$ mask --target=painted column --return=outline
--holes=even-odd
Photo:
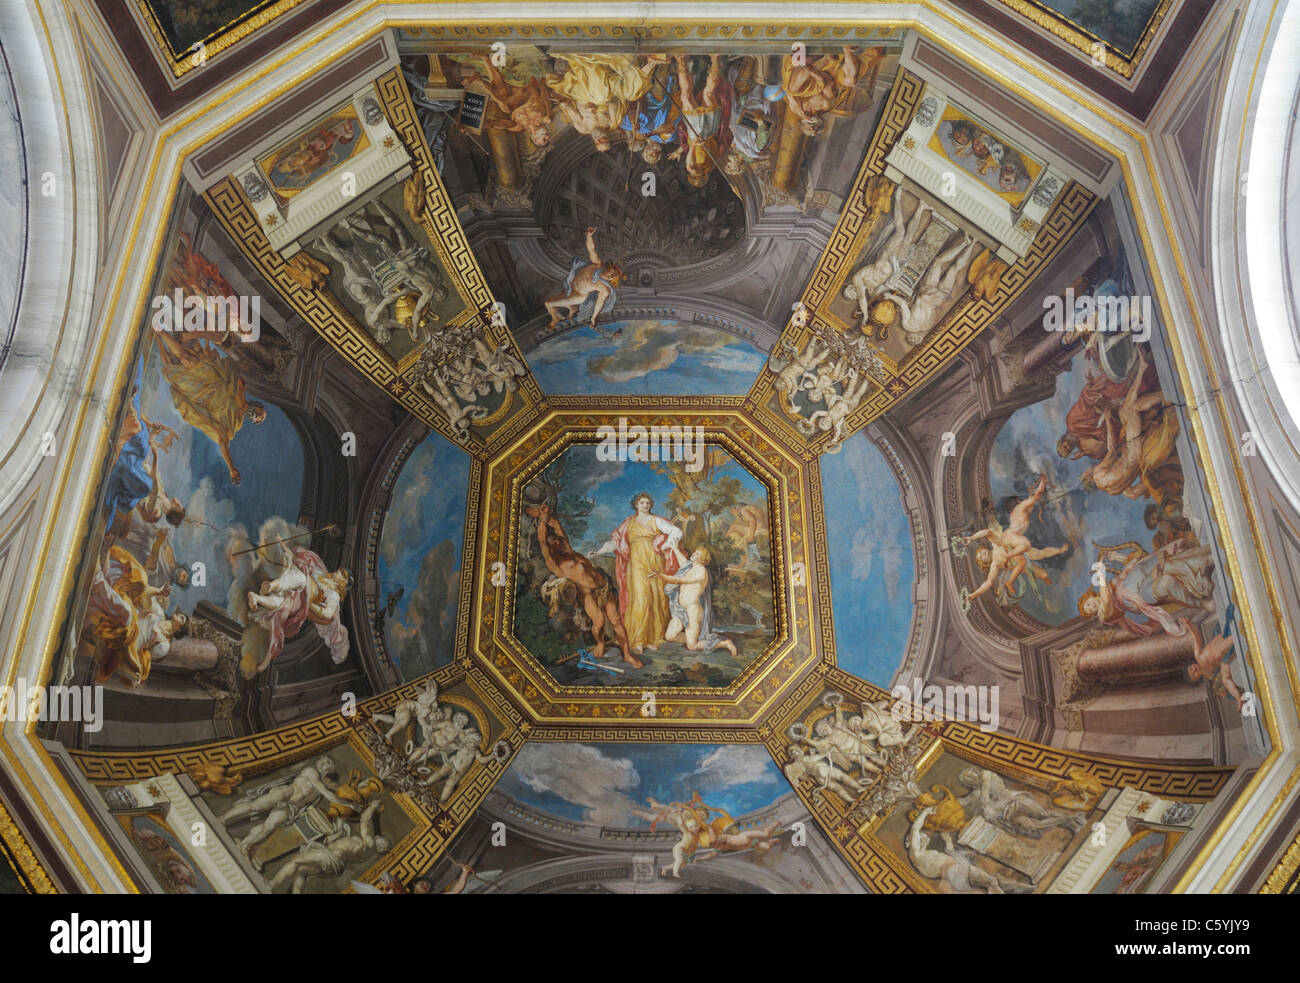
[[[787,102],[783,106],[783,115],[772,167],[771,178],[773,186],[782,191],[794,190],[807,138],[800,125],[798,116],[790,111]]]
[[[515,134],[511,131],[493,126],[490,120],[483,130],[487,136],[498,178],[503,188],[516,190],[524,187],[525,179]]]
[[[1085,649],[1078,656],[1077,671],[1081,679],[1099,681],[1129,681],[1166,675],[1180,671],[1194,661],[1194,637],[1189,632],[1181,636],[1162,634]]]

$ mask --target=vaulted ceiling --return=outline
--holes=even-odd
[[[29,473],[0,499],[15,516],[0,556],[0,586],[24,614],[8,631],[15,708],[37,684],[53,688],[38,721],[6,721],[0,784],[15,875],[28,888],[178,893],[545,892],[1107,893],[1287,889],[1296,702],[1288,604],[1300,577],[1282,437],[1255,421],[1269,402],[1219,403],[1230,368],[1189,270],[1218,269],[1216,143],[1250,14],[1199,2],[994,2],[858,6],[833,23],[621,21],[444,20],[408,5],[184,0],[94,0],[66,13],[67,42],[90,84],[74,144],[94,162],[92,284],[64,314],[101,320],[83,344],[95,415],[46,441],[76,455],[52,500]],[[40,533],[44,502],[70,517]],[[1275,814],[1258,836],[1242,815]],[[75,835],[48,817],[76,813]]]

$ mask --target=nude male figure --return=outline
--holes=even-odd
[[[1216,636],[1207,643],[1202,644],[1197,633],[1192,627],[1188,619],[1184,617],[1179,619],[1179,623],[1189,632],[1193,641],[1195,662],[1187,669],[1190,679],[1213,679],[1216,671],[1226,691],[1235,699],[1239,713],[1244,705],[1244,696],[1231,674],[1230,663],[1226,661],[1234,645],[1234,640],[1230,634]]]
[[[454,746],[449,745],[441,748],[445,760],[442,766],[420,781],[422,786],[431,786],[445,779],[439,798],[439,802],[446,803],[449,799],[460,781],[476,761],[485,764],[493,760],[492,755],[479,754],[480,734],[472,728],[466,728],[456,737]]]
[[[308,878],[312,876],[337,876],[343,872],[347,863],[386,853],[392,846],[385,836],[375,834],[374,829],[377,813],[383,809],[382,801],[377,800],[370,803],[361,815],[359,834],[347,834],[326,842],[311,842],[302,846],[277,873],[270,883],[271,890],[275,892],[286,883],[292,883],[291,894],[302,894]]]
[[[586,231],[586,246],[590,263],[575,271],[566,286],[568,294],[558,294],[546,299],[544,304],[551,317],[547,330],[555,330],[562,317],[574,317],[584,301],[591,293],[597,294],[589,324],[594,328],[598,317],[613,290],[623,279],[623,272],[617,264],[603,261],[594,241],[595,227],[588,227]]]
[[[376,713],[370,717],[372,724],[378,728],[380,724],[392,724],[383,736],[386,742],[393,744],[394,740],[408,731],[413,721],[420,726],[422,740],[427,740],[435,725],[443,717],[438,702],[438,689],[435,681],[430,680],[424,689],[418,693],[414,699],[400,701],[394,706],[392,714]]]
[[[445,764],[453,748],[458,745],[469,724],[469,716],[462,712],[451,712],[446,709],[431,719],[431,725],[424,738],[423,743],[409,751],[408,764],[414,767],[424,766],[432,756],[441,756]]]
[[[884,296],[897,305],[908,345],[918,345],[937,321],[940,307],[945,303],[957,281],[958,274],[966,270],[978,241],[963,233],[962,240],[940,255],[933,261],[917,288],[915,297],[910,303],[900,295],[891,291]]]
[[[525,508],[525,513],[536,518],[538,523],[537,536],[544,562],[553,575],[569,580],[578,589],[583,607],[591,623],[590,630],[595,640],[594,658],[599,659],[605,654],[604,628],[608,622],[626,662],[635,668],[643,668],[644,662],[632,654],[627,634],[607,577],[588,559],[573,549],[559,520],[551,515],[547,503]]]
[[[1028,498],[1018,504],[1011,510],[1008,526],[1004,531],[996,523],[965,538],[967,543],[982,539],[988,539],[988,573],[984,582],[967,597],[971,600],[993,589],[999,573],[1005,568],[1011,571],[1005,587],[1008,591],[1021,574],[1025,572],[1028,562],[1059,555],[1068,551],[1069,545],[1042,549],[1035,548],[1025,534],[1034,509],[1040,500],[1046,488],[1046,475],[1040,475],[1039,482]],[[1046,572],[1035,567],[1032,574],[1039,579],[1051,582]],[[985,558],[980,558],[981,566]]]
[[[840,715],[837,706],[837,720],[834,724],[829,717],[820,718],[813,727],[812,737],[804,736],[803,741],[816,752],[818,757],[827,757],[832,766],[840,769],[847,775],[852,767],[857,767],[864,773],[880,773],[881,769],[872,759],[874,755],[864,738],[849,731]]]
[[[875,262],[864,265],[853,274],[850,281],[842,288],[842,294],[845,298],[856,302],[859,308],[857,315],[864,323],[870,319],[870,307],[875,299],[875,295],[897,270],[908,248],[916,241],[922,222],[931,209],[920,201],[906,225],[902,217],[901,188],[900,184],[894,190],[892,212],[892,231],[882,246]]]
[[[254,824],[238,844],[247,853],[292,819],[297,811],[307,807],[321,797],[341,806],[348,805],[333,792],[338,783],[329,778],[335,771],[334,761],[329,756],[321,756],[303,768],[291,782],[270,788],[255,798],[244,798],[218,818],[227,827],[246,818],[261,816],[261,821]],[[254,860],[255,867],[261,866]]]

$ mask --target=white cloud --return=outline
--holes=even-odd
[[[597,748],[580,744],[529,743],[519,752],[508,773],[511,778],[535,792],[548,792],[585,809],[585,821],[603,825],[627,826],[642,806],[625,793],[638,787],[640,777],[631,759],[609,757]]]
[[[394,487],[393,498],[385,517],[380,547],[381,557],[390,568],[396,566],[404,556],[422,548],[431,530],[438,530],[437,539],[452,537],[452,531],[462,529],[465,506],[465,490],[455,455],[463,453],[436,435],[431,435],[410,454]]]
[[[527,354],[530,364],[537,366],[562,363],[579,356],[590,356],[594,348],[602,351],[610,345],[597,345],[588,333],[577,331],[571,331],[544,341],[535,349]]]
[[[703,795],[706,790],[724,790],[733,786],[755,783],[777,784],[778,780],[774,772],[771,757],[761,745],[726,745],[715,749],[703,756],[694,772],[685,777],[700,776],[696,784]]]
[[[877,557],[881,560],[883,578],[888,599],[891,603],[897,600],[901,582],[901,574],[904,551],[910,549],[909,525],[901,499],[901,491],[891,467],[878,448],[863,435],[857,439],[846,441],[842,453],[857,489],[856,505],[861,517],[851,548],[852,576],[855,580],[868,580]]]
[[[738,343],[727,348],[714,352],[699,354],[696,361],[697,366],[732,372],[756,372],[766,364],[767,357],[761,352]]]
[[[383,559],[391,566],[396,564],[402,554],[421,538],[425,499],[432,488],[432,468],[434,449],[432,441],[426,440],[411,453],[395,483],[393,499],[386,514],[380,548]]]

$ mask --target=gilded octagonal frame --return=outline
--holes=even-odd
[[[822,659],[823,650],[833,650],[829,599],[815,585],[829,583],[817,467],[801,460],[745,415],[741,397],[694,397],[552,398],[550,413],[484,465],[481,533],[475,557],[473,607],[470,616],[470,654],[539,726],[589,724],[611,740],[665,740],[699,726],[715,734],[717,728],[750,728]],[[597,429],[605,424],[617,428],[622,417],[628,425],[702,427],[706,442],[721,446],[768,491],[771,530],[774,621],[774,638],[726,687],[561,686],[514,635],[514,591],[522,488],[570,445],[597,443]],[[648,692],[654,692],[653,714],[642,712]],[[505,577],[492,575],[497,563],[504,563]]]

